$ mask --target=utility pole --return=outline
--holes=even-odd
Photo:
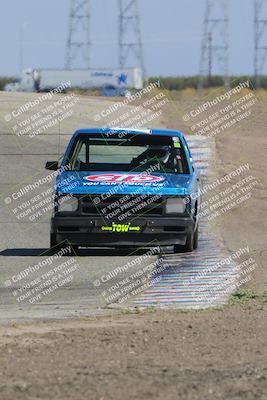
[[[19,72],[22,73],[24,61],[24,30],[22,25],[20,28],[20,45],[19,62]]]
[[[223,76],[225,90],[229,87],[228,68],[228,52],[229,48],[228,37],[228,0],[206,0],[206,4],[204,21],[203,34],[201,49],[200,71],[198,87],[200,93],[202,94],[206,81],[210,87],[212,80],[212,70],[216,66],[219,74]]]
[[[19,73],[21,73],[23,69],[24,65],[24,36],[25,30],[27,26],[27,23],[25,22],[21,24],[19,32]]]
[[[91,47],[90,36],[90,21],[91,19],[90,0],[71,0],[71,5],[69,17],[69,24],[67,41],[66,58],[66,69],[73,69],[75,64],[79,64],[79,67],[83,66],[85,68],[90,69],[90,51]]]
[[[254,0],[254,66],[255,80],[256,88],[259,88],[261,85],[261,78],[263,74],[267,53],[267,34],[266,36],[267,30],[267,0]]]
[[[212,84],[212,36],[211,32],[209,32],[208,37],[208,46],[209,62],[208,79],[208,86],[210,87]]]
[[[144,78],[145,76],[145,70],[143,54],[143,48],[141,36],[140,23],[140,18],[138,6],[138,0],[119,0],[119,63],[121,68],[132,67],[137,66],[141,68]]]

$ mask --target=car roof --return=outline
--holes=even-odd
[[[183,133],[179,131],[175,130],[164,129],[160,129],[134,128],[110,128],[106,127],[102,128],[97,127],[99,128],[87,128],[79,129],[74,133],[74,137],[75,137],[82,134],[106,134],[111,132],[114,133],[123,133],[136,135],[139,134],[157,135],[162,136],[175,136],[181,138],[183,137]]]

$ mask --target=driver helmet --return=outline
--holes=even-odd
[[[164,164],[169,161],[170,155],[170,151],[169,146],[150,146],[148,150],[148,157],[150,158],[154,158]]]

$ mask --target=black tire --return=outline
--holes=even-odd
[[[189,234],[188,235],[186,241],[186,243],[184,247],[184,251],[187,252],[192,252],[194,249],[194,234],[193,232]]]
[[[187,235],[186,244],[183,246],[179,245],[175,245],[174,248],[174,252],[176,253],[187,252],[191,252],[196,249],[197,249],[198,245],[198,223],[194,231]]]
[[[69,245],[68,244],[67,242],[63,242],[60,246],[56,239],[56,235],[51,233],[50,236],[50,251],[49,251],[51,255],[53,255],[59,251],[60,251],[61,248],[64,248]],[[71,250],[70,255],[76,255],[78,251],[78,245],[71,245]]]
[[[71,250],[71,255],[77,255],[79,247],[78,245],[71,245],[72,251]]]
[[[198,233],[199,229],[198,228],[198,224],[197,224],[194,234],[193,244],[193,248],[194,250],[198,248]]]
[[[50,248],[51,248],[57,245],[58,244],[56,240],[56,235],[51,233],[50,234]]]
[[[190,233],[187,237],[186,243],[184,248],[185,252],[191,252],[196,249],[197,249],[198,245],[198,223],[197,226],[195,228],[194,232]]]
[[[57,251],[58,250],[57,245],[58,244],[56,240],[56,235],[51,233],[50,234],[50,247],[49,251],[51,255],[55,254]]]

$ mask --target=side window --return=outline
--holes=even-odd
[[[188,152],[190,157],[192,158],[192,156],[189,148],[187,142],[185,138],[183,137],[185,147]]]
[[[85,143],[83,143],[80,149],[78,157],[81,162],[86,163],[86,147]]]
[[[186,171],[185,173],[188,174],[190,173],[190,169],[189,164],[191,164],[194,171],[193,161],[191,153],[188,146],[187,142],[183,135],[182,145],[183,143],[182,147],[184,155],[185,165],[184,167]],[[186,152],[188,152],[189,158],[189,162],[187,161]]]
[[[84,163],[86,162],[86,145],[84,142],[80,142],[78,141],[73,153],[71,162],[73,171],[74,170],[79,170],[81,162]]]

